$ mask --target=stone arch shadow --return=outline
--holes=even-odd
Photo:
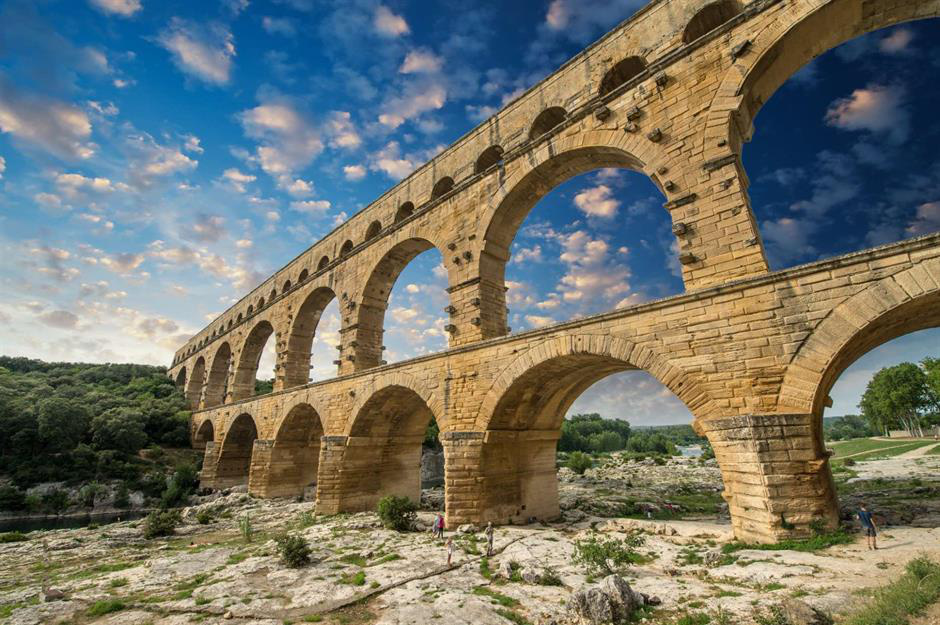
[[[249,492],[260,497],[305,497],[308,490],[316,485],[320,460],[320,451],[324,428],[320,413],[312,404],[302,400],[284,408],[285,415],[270,440],[255,440],[251,461]]]

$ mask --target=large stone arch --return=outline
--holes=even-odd
[[[201,396],[204,388],[206,373],[206,368],[205,357],[200,355],[192,367],[191,375],[185,387],[185,395],[188,403],[191,408],[195,408],[199,406]]]
[[[382,364],[383,341],[385,314],[392,288],[405,267],[420,254],[431,249],[437,249],[444,257],[444,252],[429,239],[419,236],[410,236],[397,242],[381,256],[366,274],[365,282],[361,292],[361,301],[355,304],[353,337],[349,344],[352,349],[350,354],[344,349],[343,357],[353,359],[353,370],[358,371],[371,368]],[[342,302],[341,306],[349,306],[348,302]]]
[[[348,413],[352,417],[344,424],[343,435],[348,436],[352,435],[356,418],[361,412],[364,405],[384,390],[393,387],[399,387],[409,390],[419,397],[430,410],[443,431],[447,429],[449,425],[446,420],[445,407],[443,401],[428,386],[423,380],[405,371],[390,371],[377,374],[370,378],[366,386],[358,389],[353,403]]]
[[[228,393],[229,377],[232,359],[232,352],[230,344],[226,341],[220,344],[213,355],[207,378],[203,401],[203,408],[210,408],[222,404],[226,399]]]
[[[787,367],[778,398],[778,412],[811,413],[814,417],[815,438],[822,447],[822,413],[832,386],[844,370],[867,352],[890,340],[915,331],[940,326],[940,259],[933,258],[894,275],[874,282],[833,309],[817,326],[802,344]]]
[[[248,413],[241,413],[234,418],[226,428],[217,457],[214,475],[214,488],[228,488],[234,486],[248,484],[254,446],[259,434],[259,430],[253,416]]]
[[[437,416],[419,393],[407,386],[390,383],[368,393],[366,398],[351,413],[345,436],[324,438],[325,445],[321,456],[317,500],[318,510],[333,512],[345,511],[349,512],[373,509],[378,500],[387,495],[405,496],[416,502],[420,501],[420,470],[422,446],[427,425]]]
[[[713,152],[727,152],[724,142],[740,157],[742,144],[752,137],[754,119],[762,106],[791,76],[812,59],[852,39],[870,32],[908,21],[940,16],[940,3],[936,0],[912,0],[884,6],[869,0],[807,0],[787,5],[781,12],[780,18],[769,21],[767,27],[750,39],[749,51],[737,58],[733,69],[727,72],[712,101],[706,124],[706,159]]]
[[[283,372],[279,388],[284,389],[307,384],[310,379],[309,373],[313,342],[321,316],[329,304],[337,298],[332,288],[325,286],[319,286],[312,289],[307,295],[298,309],[289,330],[287,338],[287,350],[281,362]]]
[[[231,394],[234,402],[254,396],[256,375],[264,347],[275,332],[274,326],[266,318],[256,322],[247,335],[239,351],[238,360],[233,379]]]
[[[556,360],[586,357],[583,361],[596,363],[595,371],[582,371],[583,377],[570,390],[577,393],[571,400],[576,399],[580,392],[599,380],[614,372],[635,369],[643,370],[658,380],[684,402],[694,416],[706,415],[713,409],[710,399],[698,381],[651,350],[627,340],[608,335],[590,334],[573,334],[547,340],[515,358],[494,381],[482,402],[475,423],[475,430],[482,431],[489,429],[499,403],[503,401],[510,389],[538,366]]]
[[[250,475],[249,492],[262,497],[303,496],[307,488],[316,484],[320,457],[320,449],[324,428],[320,416],[311,404],[297,401],[286,413],[272,439],[256,442]]]
[[[690,375],[674,367],[650,350],[626,340],[606,335],[575,334],[548,340],[519,355],[494,382],[481,405],[475,428],[483,435],[479,451],[480,501],[478,521],[503,523],[555,518],[559,512],[556,467],[556,448],[564,415],[576,399],[593,384],[614,373],[635,369],[648,371],[688,404],[693,413],[705,405],[707,399]]]

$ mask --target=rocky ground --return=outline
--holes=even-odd
[[[447,565],[445,547],[426,532],[399,533],[381,528],[374,513],[315,518],[312,503],[255,500],[236,492],[190,508],[173,538],[144,540],[139,522],[113,524],[96,529],[60,530],[30,534],[28,541],[0,544],[0,622],[19,625],[47,623],[153,624],[216,623],[271,624],[314,622],[342,624],[557,624],[573,622],[571,606],[589,596],[579,590],[593,582],[573,559],[574,542],[596,531],[605,536],[643,535],[645,544],[638,548],[644,563],[628,567],[624,577],[636,592],[660,598],[661,604],[645,607],[639,616],[656,624],[753,623],[761,607],[795,599],[826,612],[838,613],[858,603],[858,589],[893,580],[908,560],[923,552],[940,561],[940,530],[924,526],[934,512],[914,513],[907,524],[884,528],[880,550],[868,552],[862,540],[816,552],[741,550],[722,555],[721,546],[731,540],[730,526],[716,497],[721,480],[713,464],[684,460],[663,465],[615,461],[579,476],[560,471],[564,519],[553,524],[498,528],[495,555],[484,563],[482,533],[456,533],[458,546],[452,567]],[[915,501],[936,500],[940,479],[940,456],[910,458],[903,482],[876,475],[879,461],[858,464],[839,481],[850,480],[848,498],[863,496],[876,511],[888,518]],[[286,530],[302,533],[313,546],[313,563],[299,570],[280,564],[272,537]],[[248,515],[253,540],[247,542],[238,524]],[[200,510],[213,511],[213,521],[201,525],[195,519]],[[604,518],[619,510],[640,518]],[[555,572],[561,585],[542,585]],[[433,513],[421,512],[420,521],[429,526]],[[42,597],[59,592],[64,596],[47,602]],[[918,495],[906,492],[914,488],[930,489]]]

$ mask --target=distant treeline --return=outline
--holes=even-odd
[[[137,482],[150,466],[137,456],[139,451],[147,446],[189,447],[189,413],[182,393],[165,374],[166,368],[132,364],[104,364],[48,363],[38,360],[0,356],[0,473],[22,489],[41,482],[60,481],[77,484],[94,480],[115,479]]]
[[[690,425],[681,425],[632,428],[627,421],[619,419],[606,419],[595,413],[574,415],[564,420],[557,450],[567,452],[578,451],[595,453],[625,450],[640,453],[652,453],[676,455],[678,445],[707,444],[706,440],[697,436]]]

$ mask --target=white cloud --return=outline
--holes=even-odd
[[[565,0],[553,0],[549,6],[545,20],[547,25],[554,30],[561,30],[568,24],[570,17],[570,13],[569,8]]]
[[[147,247],[147,255],[168,267],[176,266],[188,269],[194,265],[219,279],[228,281],[237,289],[250,289],[257,285],[265,276],[247,266],[246,260],[240,256],[237,260],[237,264],[231,264],[222,256],[204,249],[191,247],[183,245],[174,247],[168,246],[163,240],[155,240]]]
[[[201,141],[197,136],[193,135],[183,135],[184,142],[183,149],[188,152],[200,154],[204,152],[204,150],[201,146]]]
[[[77,197],[81,191],[89,191],[97,193],[111,193],[115,188],[109,179],[101,177],[90,178],[76,173],[63,173],[57,175],[55,179],[56,184],[63,195],[72,198]]]
[[[363,179],[366,174],[366,170],[364,166],[360,165],[348,165],[343,167],[344,175],[347,180],[356,181]]]
[[[904,106],[905,92],[904,87],[896,86],[871,85],[866,88],[854,90],[850,97],[839,99],[832,103],[826,113],[825,120],[828,125],[848,130],[865,130],[886,136],[892,143],[899,144],[904,142],[909,135],[910,115]]]
[[[277,180],[280,187],[285,188],[294,182],[291,174],[295,171],[307,166],[323,148],[322,140],[313,125],[288,101],[271,101],[242,112],[239,117],[247,136],[258,140],[261,144],[257,147],[255,158],[265,172]]]
[[[245,249],[253,247],[253,241],[249,239],[240,239],[235,242],[237,247],[241,249]]]
[[[191,234],[187,233],[186,238],[206,242],[216,242],[222,239],[227,233],[224,226],[225,222],[225,218],[220,215],[212,215],[204,213],[199,213],[196,217],[191,229]]]
[[[283,185],[284,190],[293,197],[306,197],[310,195],[314,192],[314,188],[313,183],[298,178],[287,184]]]
[[[337,148],[343,148],[352,149],[357,148],[361,145],[362,140],[351,120],[351,116],[349,112],[341,111],[334,111],[330,115],[325,127],[326,133],[330,138],[330,146]]]
[[[585,310],[589,307],[593,313],[600,307],[612,307],[631,292],[629,281],[631,273],[627,266],[609,261],[609,246],[606,241],[594,238],[584,230],[577,230],[568,234],[558,235],[563,249],[560,260],[568,266],[565,274],[561,279],[557,288],[564,302],[575,303]]]
[[[911,236],[919,236],[935,232],[940,230],[940,201],[936,201],[922,204],[918,206],[915,219],[906,229],[907,233]]]
[[[879,41],[879,48],[883,53],[894,55],[903,53],[908,51],[910,43],[914,40],[914,32],[907,28],[902,27],[896,29],[887,36],[883,38]]]
[[[229,83],[233,57],[236,53],[232,34],[225,28],[219,25],[204,26],[175,18],[158,38],[159,43],[173,55],[174,62],[181,71],[209,83],[223,85]]]
[[[4,158],[5,157],[0,156],[0,178],[1,180],[6,169],[6,162]]]
[[[290,208],[295,211],[309,215],[314,215],[318,216],[323,215],[331,208],[331,203],[326,200],[308,200],[304,201],[295,201],[290,203]]]
[[[241,193],[245,193],[246,189],[245,185],[256,180],[256,176],[243,173],[236,168],[228,168],[223,173],[223,177],[233,189]]]
[[[62,203],[61,199],[57,195],[45,192],[34,194],[33,199],[39,204],[48,208],[56,208],[61,207]]]
[[[516,250],[512,255],[512,262],[517,263],[522,263],[530,261],[533,262],[540,262],[542,259],[542,249],[540,245],[536,244],[530,248],[523,247]]]
[[[821,217],[832,208],[857,196],[861,190],[860,184],[856,178],[855,166],[851,158],[843,155],[824,150],[817,155],[817,165],[816,170],[818,174],[810,183],[813,192],[810,199],[796,202],[789,207],[793,210],[817,218]]]
[[[405,291],[410,294],[416,294],[420,292],[421,290],[419,286],[415,284],[409,284],[405,286]]]
[[[547,316],[531,315],[525,315],[524,319],[525,319],[528,324],[534,328],[539,328],[547,326],[556,322],[553,318]]]
[[[595,217],[611,218],[616,216],[620,203],[613,196],[611,188],[606,185],[601,185],[589,188],[577,194],[574,199],[575,205],[583,212],[587,215]]]
[[[376,9],[373,18],[373,25],[376,31],[381,35],[391,37],[396,37],[407,34],[411,31],[404,18],[395,14],[387,7],[383,5],[379,5]]]
[[[447,101],[447,92],[444,86],[436,82],[431,82],[411,86],[414,92],[393,96],[382,106],[382,112],[378,117],[378,121],[383,125],[393,129],[397,128],[406,121],[426,112],[441,109]]]
[[[74,105],[59,101],[40,98],[23,94],[0,76],[0,132],[6,133],[64,159],[88,159],[95,153],[97,146],[89,140],[92,132],[92,125],[86,113]]]
[[[178,173],[194,170],[198,165],[198,161],[184,154],[179,147],[158,144],[148,133],[135,133],[127,136],[127,146],[130,153],[130,161],[131,175],[139,185],[146,186],[150,184],[153,178],[167,176]]]
[[[433,73],[439,71],[444,61],[430,51],[418,49],[419,50],[413,50],[408,53],[399,69],[399,73],[405,74],[418,73]]]
[[[111,117],[115,116],[119,113],[119,108],[110,102],[105,103],[89,100],[87,106],[102,116]]]
[[[72,258],[72,254],[66,250],[45,245],[34,247],[29,250],[32,255],[40,257],[40,264],[36,270],[40,273],[50,276],[58,282],[66,282],[71,280],[80,274],[79,270],[73,267],[68,267],[65,263]]]
[[[119,15],[123,17],[129,17],[142,9],[141,0],[90,0],[91,4],[105,13]]]
[[[280,219],[280,214],[276,210],[272,210],[265,213],[265,217],[268,221],[273,222],[278,222]]]
[[[372,161],[370,168],[384,173],[394,180],[400,180],[412,172],[416,168],[419,163],[411,158],[401,155],[400,148],[398,141],[392,141],[372,156]]]
[[[274,18],[266,16],[262,19],[262,25],[265,31],[271,34],[278,34],[284,36],[291,37],[296,34],[296,28],[292,20],[288,18]]]
[[[38,316],[38,319],[43,323],[52,327],[63,329],[75,329],[80,319],[72,312],[60,309],[47,312]]]
[[[814,219],[796,219],[788,217],[783,217],[776,220],[763,221],[760,233],[767,244],[772,255],[780,262],[786,264],[816,254],[817,250],[810,242],[811,237],[815,234],[818,228]]]

